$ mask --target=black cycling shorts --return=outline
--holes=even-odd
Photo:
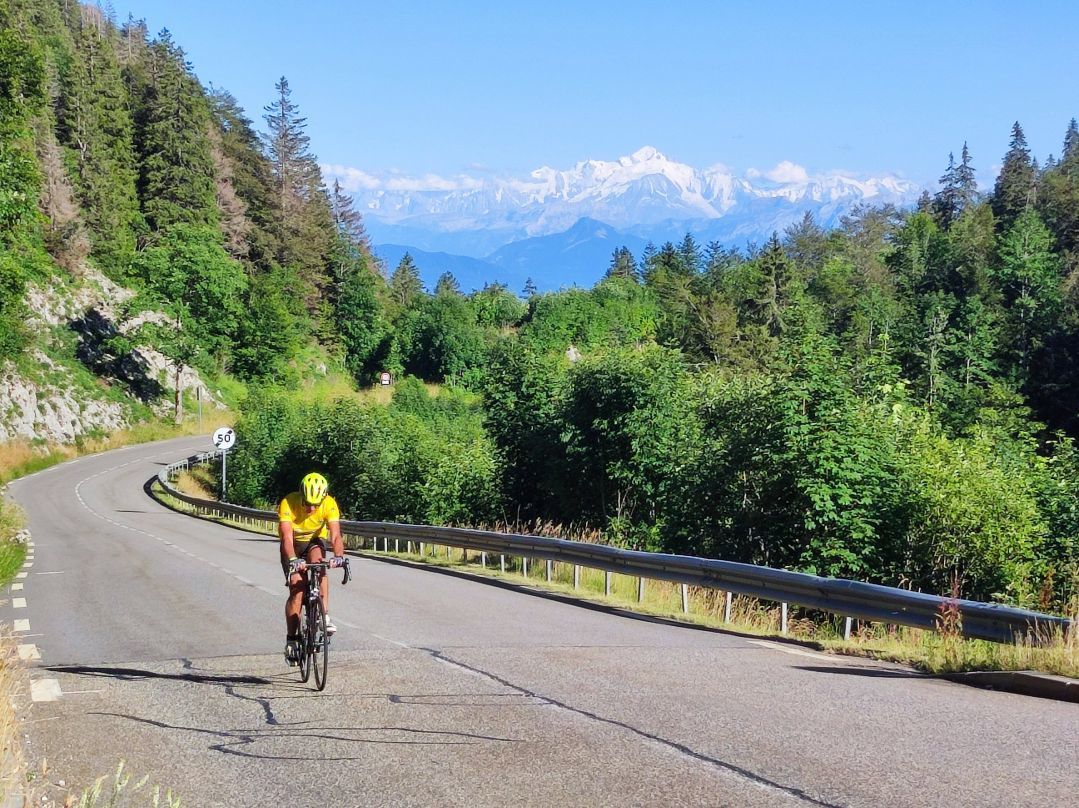
[[[316,538],[307,542],[298,542],[294,541],[294,549],[298,557],[307,560],[307,555],[312,547],[318,547],[322,549],[325,557],[329,555],[329,551],[325,544],[321,538]],[[286,586],[289,580],[289,571],[290,563],[282,548],[280,555],[281,566],[285,577]]]

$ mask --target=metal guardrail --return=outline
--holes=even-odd
[[[1055,629],[1074,631],[1073,620],[1018,608],[966,600],[957,600],[880,585],[818,576],[722,560],[630,550],[582,542],[479,530],[395,523],[342,520],[342,534],[377,543],[380,538],[388,552],[389,541],[415,543],[437,545],[500,555],[503,571],[506,556],[523,558],[526,572],[528,558],[547,561],[547,578],[551,577],[551,563],[573,564],[575,587],[582,567],[604,570],[609,594],[611,572],[638,577],[638,599],[642,599],[645,579],[657,579],[681,584],[683,611],[688,611],[687,586],[714,588],[726,592],[726,617],[729,621],[732,593],[778,602],[782,607],[781,632],[786,633],[788,603],[845,616],[848,637],[852,618],[936,630],[943,611],[956,608],[961,616],[961,632],[968,637],[1007,643],[1026,636],[1036,640]],[[218,452],[205,452],[167,466],[159,472],[158,479],[170,496],[210,515],[263,523],[276,523],[275,513],[191,496],[172,487],[171,478],[194,465],[218,459]]]

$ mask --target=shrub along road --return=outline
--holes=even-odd
[[[35,667],[29,748],[33,759],[47,758],[50,797],[111,771],[122,757],[130,770],[179,791],[186,806],[343,805],[548,805],[651,804],[736,805],[1064,805],[1079,791],[1079,705],[973,689],[888,666],[730,635],[615,615],[445,573],[357,558],[353,583],[343,589],[335,572],[330,608],[338,625],[327,691],[318,695],[282,662],[284,593],[274,541],[173,513],[147,497],[142,486],[162,465],[206,446],[206,439],[185,438],[83,458],[15,482],[11,491],[28,513],[36,554],[0,615],[14,624]]]

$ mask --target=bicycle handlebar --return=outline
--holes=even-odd
[[[305,569],[332,569],[331,565],[327,562],[304,562]],[[344,575],[342,585],[346,584],[350,581],[351,577],[350,560],[345,556],[344,564],[340,567],[344,569]]]

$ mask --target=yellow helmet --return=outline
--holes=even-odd
[[[328,482],[325,477],[318,473],[313,472],[306,475],[301,482],[301,489],[304,499],[308,504],[316,506],[320,504],[327,494],[328,488]]]

